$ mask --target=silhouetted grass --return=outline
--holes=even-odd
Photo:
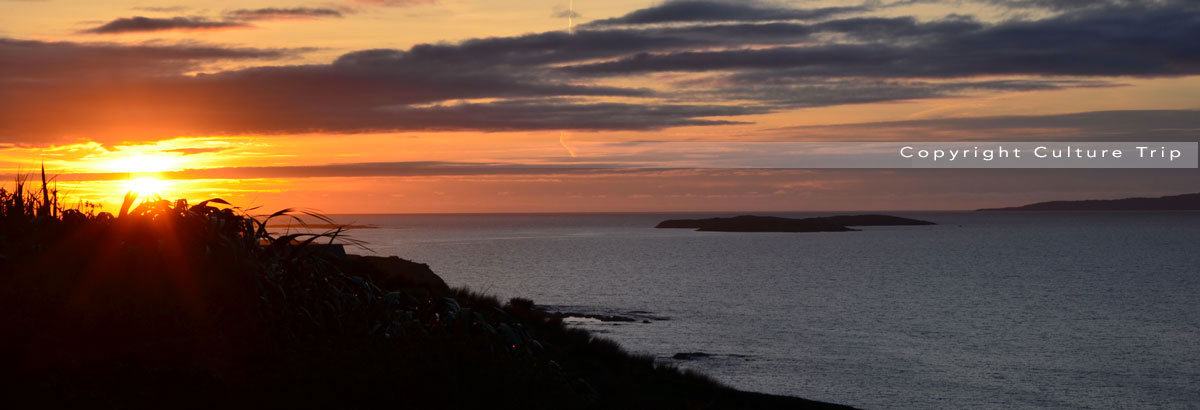
[[[0,189],[0,353],[6,375],[0,407],[307,408],[725,408],[824,407],[823,403],[733,391],[699,375],[656,364],[652,358],[629,355],[617,345],[543,315],[529,300],[515,299],[506,303],[463,290],[440,291],[424,288],[380,289],[363,266],[318,250],[310,244],[334,240],[342,230],[273,236],[265,227],[272,218],[292,218],[290,210],[255,218],[219,199],[200,202],[153,200],[139,202],[130,194],[116,216],[87,205],[63,208],[43,175],[41,190],[28,193],[26,179],[18,179],[12,191]]]

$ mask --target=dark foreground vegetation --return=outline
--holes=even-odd
[[[935,223],[926,221],[887,215],[845,215],[796,219],[779,217],[748,215],[700,219],[676,219],[660,222],[655,228],[694,229],[698,231],[725,232],[841,232],[858,231],[851,226],[897,226],[920,225],[935,225]]]
[[[978,211],[1200,211],[1200,193],[1188,194],[1150,198],[1129,198],[1110,200],[1053,201],[1036,203],[1017,207],[978,209]]]
[[[31,194],[19,182],[13,191],[0,190],[0,363],[3,374],[0,408],[444,408],[635,409],[682,408],[835,408],[839,407],[795,398],[742,392],[623,351],[618,346],[542,314],[529,300],[514,299],[505,303],[404,273],[425,266],[395,259],[347,257],[320,245],[341,233],[272,235],[265,226],[270,219],[290,218],[288,211],[255,219],[217,199],[199,203],[129,200],[116,216],[83,206],[65,210],[45,185]]]

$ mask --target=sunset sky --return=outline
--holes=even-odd
[[[897,140],[1196,141],[1200,127],[1200,3],[1193,0],[1011,0],[738,1],[560,0],[120,1],[0,0],[0,173],[6,182],[43,164],[70,199],[100,202],[109,211],[128,189],[194,199],[220,197],[245,207],[304,207],[330,213],[843,210],[968,209],[1048,200],[1160,195],[1200,191],[1200,171],[1188,170],[903,170],[615,169],[611,166],[670,165],[671,158],[625,157],[579,148],[632,141],[864,141]]]

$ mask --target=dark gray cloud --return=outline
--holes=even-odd
[[[995,116],[860,123],[840,125],[793,127],[781,129],[809,136],[844,136],[850,134],[866,139],[921,136],[926,139],[936,136],[952,136],[959,139],[966,138],[981,140],[987,139],[1011,141],[1025,140],[1148,141],[1195,141],[1200,129],[1200,110],[1125,110],[1121,111],[1101,111],[1046,115]]]
[[[715,105],[600,103],[557,103],[545,100],[528,101],[506,101],[493,103],[413,108],[405,108],[394,111],[387,121],[427,129],[466,130],[492,130],[496,131],[517,130],[645,130],[681,126],[736,124],[740,121],[705,119],[705,117],[727,117],[766,113],[767,109],[758,107]]]
[[[294,7],[286,8],[235,9],[223,12],[224,19],[216,20],[200,16],[152,17],[139,16],[118,18],[102,25],[80,31],[81,33],[98,34],[116,34],[145,32],[215,30],[245,28],[254,27],[248,23],[256,21],[300,19],[341,18],[345,12],[341,9],[325,7]],[[167,11],[177,9],[172,7],[151,8],[155,11]]]
[[[1091,8],[1099,8],[1117,6],[1129,6],[1149,3],[1162,2],[1159,0],[979,0],[984,3],[1014,9],[1028,9],[1032,8],[1059,11],[1067,11]]]
[[[419,44],[408,51],[415,58],[465,64],[494,64],[534,66],[626,57],[646,53],[653,55],[675,51],[686,52],[699,49],[732,48],[754,45],[776,45],[812,42],[829,43],[829,35],[838,35],[854,42],[903,41],[933,40],[984,29],[986,25],[967,18],[954,18],[922,23],[912,17],[882,18],[863,17],[827,21],[810,24],[787,22],[711,24],[699,25],[578,29],[574,34],[558,31],[513,36],[472,39],[457,43]]]
[[[869,6],[832,7],[811,9],[802,9],[764,6],[752,1],[731,2],[706,0],[674,0],[652,7],[635,11],[620,17],[594,21],[585,25],[594,27],[599,26],[713,22],[806,20],[822,19],[844,14],[869,11]]]
[[[812,32],[841,35],[850,40],[861,42],[906,43],[926,41],[976,32],[986,29],[988,26],[969,16],[952,16],[941,19],[922,22],[913,17],[876,17],[864,16],[826,21],[810,25]]]
[[[564,99],[559,97],[612,97],[637,98],[654,96],[649,90],[573,84],[502,66],[462,64],[418,53],[393,50],[368,50],[346,54],[327,65],[273,66],[188,76],[170,70],[165,74],[89,81],[63,74],[58,81],[11,81],[0,92],[0,136],[13,141],[52,140],[87,134],[91,138],[137,140],[179,135],[248,133],[277,134],[320,132],[350,133],[440,129],[504,130],[535,129],[637,130],[689,125],[725,124],[730,121],[704,118],[762,113],[764,109],[717,105],[645,103],[606,103]],[[38,66],[59,67],[66,59],[104,52],[74,43],[9,42],[27,49],[16,54],[58,55],[59,60],[29,61],[18,69],[27,74],[47,72]],[[265,51],[213,49],[208,50],[214,59],[240,55],[262,57]],[[185,51],[153,49],[149,51],[177,51],[182,61],[166,60],[162,69],[187,67],[193,62]],[[474,99],[502,99],[491,102],[448,104],[444,101]],[[0,72],[6,78],[17,77],[12,67],[5,66]],[[127,51],[112,44],[108,49]]]
[[[337,18],[343,17],[345,11],[333,8],[321,8],[297,7],[295,8],[274,8],[242,9],[230,10],[223,13],[225,17],[231,20],[240,21],[277,20],[296,19]]]
[[[99,26],[83,30],[82,33],[97,34],[116,34],[142,32],[149,32],[179,30],[214,30],[250,27],[244,23],[235,21],[217,21],[202,17],[180,17],[160,18],[136,16],[132,17],[118,18]]]
[[[423,105],[421,101],[442,100],[449,96],[499,95],[620,94],[628,91],[569,86],[503,84],[493,81],[482,81],[492,89],[474,89],[464,84],[465,78],[447,82],[450,87],[420,83],[421,78],[372,79],[304,66],[288,75],[266,74],[259,70],[192,79],[176,79],[121,88],[123,84],[91,88],[73,87],[62,89],[22,86],[0,90],[0,105],[10,106],[17,97],[23,97],[21,108],[0,112],[0,135],[19,141],[64,138],[84,131],[97,140],[140,140],[182,135],[272,134],[389,132],[421,130],[645,130],[676,126],[730,124],[730,120],[708,119],[766,112],[761,108],[732,106],[653,103],[594,103],[550,98],[508,99],[493,102]],[[299,80],[305,78],[315,79],[307,87]],[[78,98],[79,94],[91,97],[85,101]],[[136,123],[134,130],[124,128]]]
[[[743,99],[757,102],[779,108],[801,108],[950,97],[960,95],[965,92],[998,92],[1048,90],[1070,88],[1118,86],[1112,83],[1100,81],[1066,80],[975,80],[942,82],[883,80],[827,80],[797,81],[775,78],[768,72],[760,75],[742,74],[724,78],[728,84],[707,92],[706,98]]]
[[[48,42],[0,38],[0,74],[0,84],[27,83],[53,85],[44,81],[53,79],[75,83],[93,81],[169,76],[192,70],[205,63],[224,61],[273,60],[291,57],[311,50],[307,49],[270,49],[239,47],[226,47],[193,43],[169,45],[155,44],[132,45],[107,43]]]
[[[610,58],[626,55],[632,52],[688,49],[718,43],[710,39],[690,37],[685,34],[676,35],[622,30],[608,30],[586,31],[580,30],[573,35],[559,31],[508,37],[495,37],[469,40],[452,44],[421,44],[414,46],[406,52],[398,51],[394,53],[404,53],[409,61],[428,63],[459,64],[465,66],[484,65],[520,66],[529,69],[536,69],[544,65]]]
[[[970,19],[955,18],[925,23],[906,18],[858,18],[830,21],[803,26],[811,31],[797,40],[811,39],[815,33],[842,35],[855,41],[819,43],[815,45],[695,51],[643,52],[614,60],[568,66],[564,70],[573,74],[610,76],[669,71],[769,70],[790,78],[812,77],[947,78],[991,75],[1095,76],[1174,76],[1200,74],[1200,44],[1190,39],[1200,38],[1200,3],[1151,8],[1140,6],[1102,8],[1037,20],[983,24]]]
[[[1098,8],[1134,6],[1144,5],[1159,6],[1170,3],[1183,3],[1190,0],[900,0],[894,1],[868,0],[863,4],[878,9],[882,9],[921,4],[940,4],[959,5],[963,3],[974,3],[997,7],[1014,11],[1041,10],[1056,12],[1066,12]]]
[[[551,15],[551,17],[566,18],[581,18],[582,15],[572,10],[555,10]]]
[[[788,9],[756,3],[688,2],[678,0],[569,33],[560,31],[412,46],[406,50],[383,49],[348,52],[329,64],[263,66],[197,75],[183,75],[214,61],[284,58],[301,50],[268,50],[198,46],[135,46],[0,40],[0,74],[0,141],[41,141],[71,137],[145,139],[179,135],[241,133],[376,132],[431,129],[510,130],[645,130],[679,126],[727,124],[741,116],[796,108],[947,97],[980,92],[1005,92],[1119,85],[1125,76],[1162,77],[1200,74],[1200,5],[1196,3],[1167,1],[1138,4],[1107,3],[1047,17],[984,22],[965,15],[929,20],[900,16],[845,15],[856,11]],[[691,75],[651,77],[656,90],[603,84],[610,78],[680,72]],[[234,11],[244,17],[288,14],[331,15],[298,8]],[[718,20],[712,11],[727,11]],[[124,128],[137,123],[136,132]]]

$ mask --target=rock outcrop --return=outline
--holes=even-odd
[[[346,271],[350,274],[366,276],[383,289],[427,288],[439,292],[447,292],[451,289],[440,277],[433,272],[427,264],[409,261],[395,256],[386,257],[351,255],[345,255]]]

